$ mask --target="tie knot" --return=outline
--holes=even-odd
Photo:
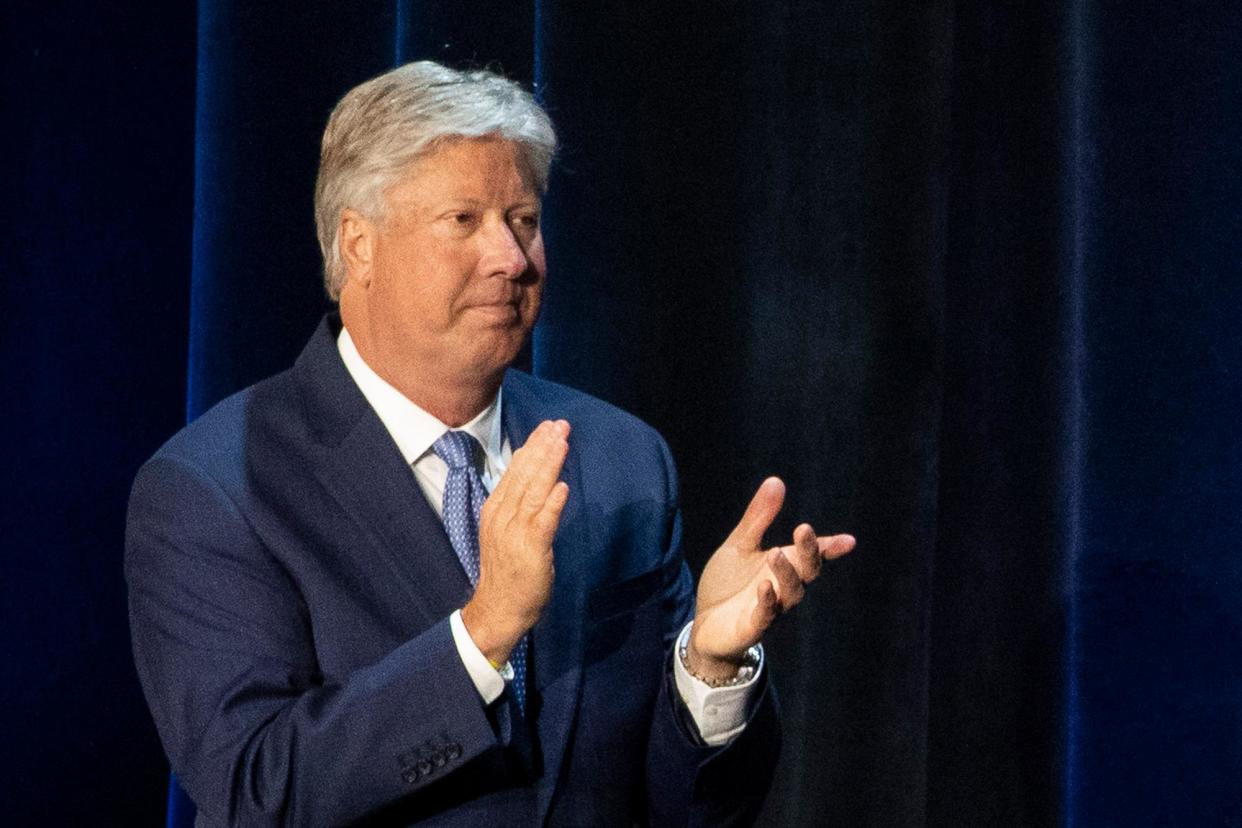
[[[432,446],[433,451],[452,469],[475,467],[475,457],[480,445],[468,432],[451,430],[441,436]]]

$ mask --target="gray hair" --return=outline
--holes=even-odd
[[[384,220],[385,194],[411,162],[455,138],[501,137],[518,145],[541,194],[545,189],[557,139],[550,119],[531,94],[516,83],[488,70],[458,71],[427,60],[404,65],[354,87],[336,104],[323,134],[315,197],[315,217],[324,266],[325,287],[330,298],[337,300],[346,277],[339,247],[339,228],[342,211],[351,207],[375,222]]]

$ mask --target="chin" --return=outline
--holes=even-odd
[[[484,346],[481,340],[471,344],[476,356],[472,361],[479,376],[483,377],[492,376],[503,371],[513,363],[525,342],[527,336],[525,331],[514,332],[494,337],[480,336],[480,340],[491,339],[491,346]]]

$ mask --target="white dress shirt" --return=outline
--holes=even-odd
[[[359,354],[348,331],[343,327],[336,344],[347,370],[392,437],[435,513],[442,517],[443,492],[448,473],[448,466],[431,447],[450,427],[414,403],[374,372]],[[690,674],[679,656],[673,658],[676,686],[705,744],[722,745],[744,729],[756,683],[764,667],[761,648],[759,665],[748,682],[731,687],[713,688]],[[490,405],[459,429],[472,435],[483,447],[485,463],[481,477],[487,490],[492,491],[511,460],[512,450],[502,428],[500,391]],[[457,609],[449,618],[454,642],[465,667],[484,702],[489,705],[502,694],[505,680],[513,676],[508,663],[498,672],[471,639]],[[690,631],[689,623],[680,633],[678,650]]]

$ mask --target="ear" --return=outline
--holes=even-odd
[[[376,225],[353,209],[347,208],[342,211],[338,235],[339,250],[345,267],[346,284],[353,283],[365,288],[369,286],[372,275],[373,258],[377,229]]]

